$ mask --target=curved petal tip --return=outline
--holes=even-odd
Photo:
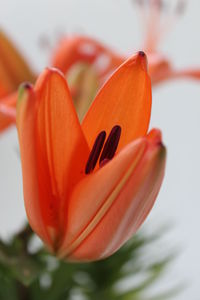
[[[139,51],[137,55],[137,59],[139,62],[143,70],[147,72],[148,70],[148,65],[147,54],[146,56],[145,52],[141,51]]]
[[[147,56],[145,52],[140,50],[141,51],[139,51],[130,58],[128,60],[129,65],[131,66],[133,64],[138,64],[138,66],[140,66],[146,73],[148,70],[148,63]]]

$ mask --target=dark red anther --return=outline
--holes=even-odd
[[[100,154],[106,137],[106,133],[107,132],[103,131],[101,132],[100,132],[95,141],[92,149],[89,156],[85,169],[85,173],[88,174],[92,171],[93,171],[95,167]]]
[[[100,167],[104,160],[109,160],[113,158],[117,149],[119,142],[121,134],[121,127],[118,125],[117,125],[113,127],[110,133],[103,149],[103,151],[101,155],[99,163],[100,163]]]

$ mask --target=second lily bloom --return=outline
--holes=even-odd
[[[101,259],[107,257],[113,253],[120,247],[135,233],[146,218],[154,203],[160,188],[164,174],[166,155],[166,150],[162,143],[160,130],[154,129],[148,133],[148,129],[151,112],[151,84],[147,69],[147,60],[144,52],[140,52],[120,66],[99,92],[81,124],[78,119],[66,80],[57,69],[46,69],[39,77],[34,88],[27,84],[21,87],[17,108],[17,124],[22,164],[25,207],[31,227],[41,238],[52,252],[65,259],[79,261],[89,261]]]
[[[29,66],[24,59],[20,53],[4,32],[0,30],[0,132],[9,127],[10,125],[15,124],[16,120],[16,111],[17,91],[20,84],[25,80],[30,81],[34,83],[35,77]]]

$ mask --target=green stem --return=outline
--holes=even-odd
[[[20,300],[30,300],[29,293],[29,292],[28,288],[19,282],[17,282],[18,298]]]

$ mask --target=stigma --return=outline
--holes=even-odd
[[[106,133],[105,131],[101,131],[98,135],[95,141],[86,164],[85,170],[85,174],[88,174],[92,172],[95,168],[98,161],[99,159],[99,166],[101,167],[103,166],[113,158],[117,150],[121,135],[121,128],[119,125],[115,125],[112,129],[106,141],[106,143],[105,141],[106,137]]]

